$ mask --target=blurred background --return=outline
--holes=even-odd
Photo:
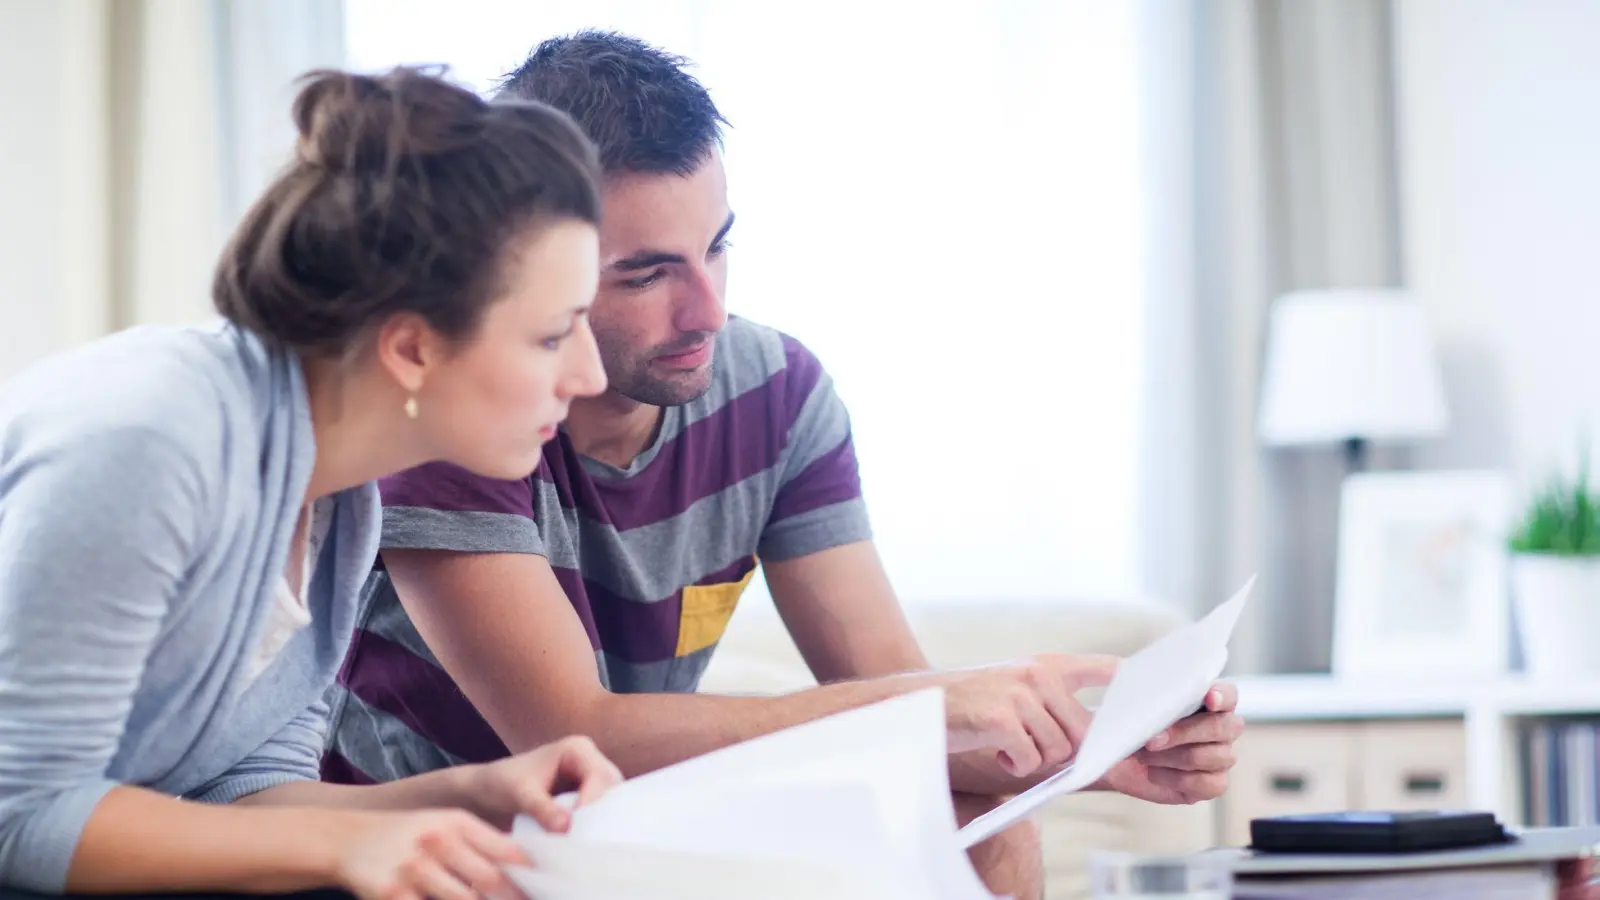
[[[287,111],[295,76],[313,67],[446,63],[459,81],[486,92],[542,38],[583,27],[616,27],[688,56],[732,124],[725,149],[737,226],[728,294],[730,310],[791,332],[820,354],[851,409],[879,546],[907,605],[1048,606],[1074,598],[1151,603],[1198,616],[1259,572],[1257,591],[1233,647],[1231,671],[1260,681],[1266,720],[1318,708],[1344,722],[1391,714],[1449,721],[1476,793],[1531,817],[1529,768],[1502,786],[1502,766],[1533,717],[1600,711],[1596,556],[1525,544],[1520,555],[1560,556],[1581,570],[1555,631],[1581,635],[1579,649],[1543,652],[1532,636],[1538,612],[1518,611],[1516,530],[1553,477],[1572,478],[1597,439],[1600,272],[1600,2],[1572,0],[1008,0],[953,3],[815,0],[800,6],[725,0],[0,0],[0,379],[41,356],[126,325],[206,318],[210,267],[230,227],[293,147]],[[1539,668],[1572,697],[1536,710],[1508,700],[1479,721],[1461,683],[1512,691]]]

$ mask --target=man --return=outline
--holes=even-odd
[[[929,685],[945,687],[957,813],[966,822],[1069,759],[1088,719],[1074,692],[1109,679],[1114,659],[1048,656],[958,673],[929,673],[871,543],[846,411],[817,360],[794,339],[725,313],[724,285],[731,226],[720,146],[721,115],[682,61],[625,36],[587,32],[545,42],[501,87],[501,97],[541,100],[571,113],[596,141],[605,170],[601,284],[590,320],[610,384],[604,395],[574,402],[539,471],[520,482],[493,482],[444,465],[427,466],[384,481],[383,565],[369,584],[370,606],[342,676],[324,771],[331,781],[379,780],[500,755],[565,734],[587,734],[630,776],[787,726]],[[698,680],[759,561],[781,615],[821,687],[773,699],[695,695]],[[1217,687],[1205,712],[1181,723],[1112,773],[1101,787],[1164,803],[1188,803],[1221,794],[1239,730],[1231,687]],[[1037,838],[1024,824],[973,848],[973,862],[992,890],[1026,899],[1040,894]]]

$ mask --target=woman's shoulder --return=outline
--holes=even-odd
[[[240,423],[255,418],[262,402],[270,400],[274,381],[285,377],[260,343],[225,324],[198,326],[141,326],[127,329],[42,360],[0,385],[0,455],[20,445],[60,446],[84,441],[112,454],[125,443],[155,440],[197,461],[213,455]]]

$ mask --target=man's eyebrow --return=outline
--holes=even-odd
[[[723,241],[730,231],[735,221],[735,216],[731,211],[722,226],[711,241],[711,246],[715,246]]]
[[[642,250],[611,264],[610,268],[615,271],[634,271],[651,268],[665,264],[684,263],[685,259],[680,255],[651,250]]]
[[[637,271],[667,264],[681,264],[687,262],[682,255],[649,249],[645,249],[613,262],[609,268],[614,271]],[[735,216],[731,211],[724,223],[710,243],[714,246],[724,240],[734,224]]]

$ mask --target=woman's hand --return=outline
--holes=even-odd
[[[518,895],[501,866],[529,864],[527,859],[510,836],[468,812],[459,810],[433,810],[413,812],[354,812],[355,824],[337,855],[336,872],[338,883],[361,900],[471,900],[491,896],[506,897]]]
[[[471,900],[485,896],[518,896],[502,866],[529,864],[525,855],[506,832],[517,813],[532,815],[547,831],[564,832],[570,824],[570,813],[553,798],[558,792],[577,790],[579,806],[594,802],[623,779],[619,770],[585,737],[570,737],[527,752],[472,767],[469,777],[472,804],[479,816],[459,809],[402,813],[364,813],[338,863],[339,883],[363,900]]]
[[[530,814],[547,832],[565,832],[570,823],[571,813],[553,798],[556,794],[577,790],[579,806],[592,803],[624,779],[619,769],[586,737],[569,737],[523,753],[478,766],[473,776],[472,791],[476,808],[485,819],[507,830],[517,814]]]

